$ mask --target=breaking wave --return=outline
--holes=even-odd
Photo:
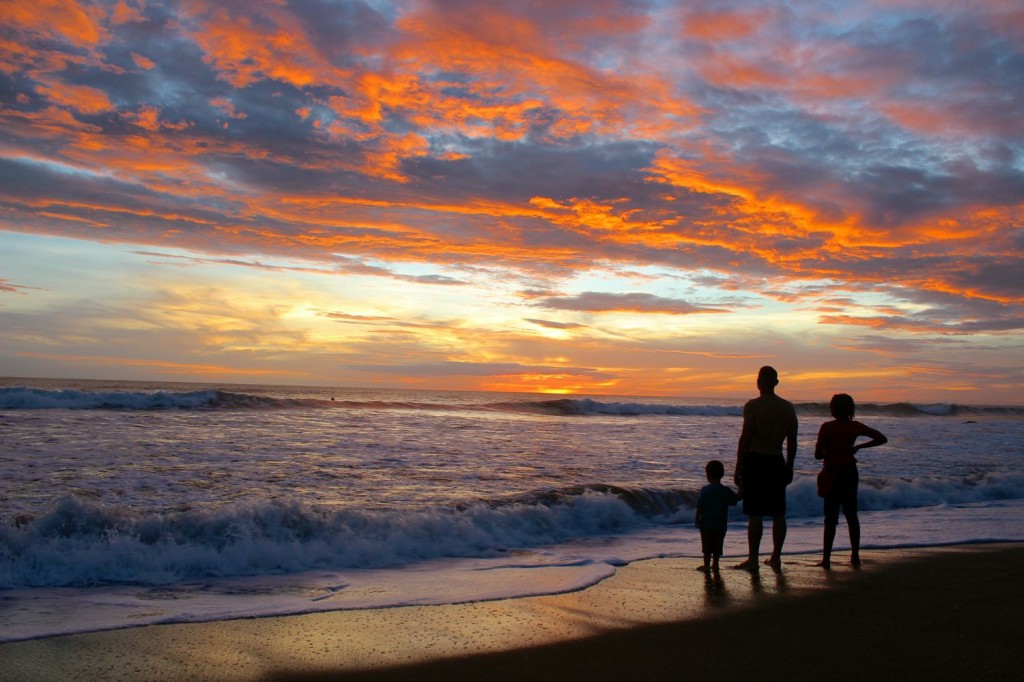
[[[453,507],[412,510],[367,510],[351,508],[317,508],[297,501],[279,500],[238,503],[212,509],[146,512],[67,497],[43,515],[0,522],[0,588],[83,586],[118,584],[165,585],[189,579],[292,573],[319,569],[380,568],[445,557],[490,557],[520,548],[551,545],[579,538],[622,534],[659,524],[692,524],[696,490],[654,490],[595,484],[538,491],[499,500],[482,500]],[[861,507],[864,511],[977,503],[1024,498],[1024,475],[993,473],[971,479],[864,480],[860,489]],[[815,493],[813,476],[803,475],[789,488],[789,516],[820,517],[822,503]]]

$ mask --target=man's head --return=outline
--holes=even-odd
[[[760,390],[769,392],[774,391],[775,386],[777,386],[779,382],[777,370],[770,366],[763,366],[759,371],[757,378],[757,385]]]

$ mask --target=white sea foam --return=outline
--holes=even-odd
[[[696,566],[700,552],[699,533],[690,524],[650,526],[634,533],[576,539],[543,548],[511,550],[488,558],[446,558],[426,560],[401,568],[317,570],[293,573],[178,581],[166,586],[116,585],[99,588],[42,588],[5,590],[3,598],[12,608],[0,610],[0,642],[150,624],[192,622],[337,610],[467,602],[569,592],[592,585],[614,574],[616,567],[638,560],[663,557],[693,557]],[[861,513],[864,549],[869,549],[1007,540],[1024,541],[1024,500],[869,512]],[[786,557],[821,551],[821,519],[791,519],[786,547]],[[742,520],[731,521],[726,541],[726,561],[739,560],[746,550],[746,537]],[[835,549],[841,555],[849,549],[845,525],[841,523]]]
[[[533,504],[473,505],[465,509],[410,512],[375,512],[350,509],[314,510],[300,503],[275,501],[236,504],[215,510],[140,515],[129,510],[66,498],[53,512],[16,527],[0,527],[0,587],[74,586],[119,583],[161,585],[194,578],[287,573],[323,568],[359,568],[393,566],[442,557],[492,556],[511,548],[550,545],[576,537],[624,532],[642,526],[642,519],[617,496],[587,492],[553,505]]]
[[[511,550],[552,546],[575,539],[626,534],[657,526],[688,525],[694,520],[693,495],[675,491],[598,487],[538,492],[513,501],[479,502],[464,507],[397,511],[349,509],[319,509],[294,501],[237,502],[224,507],[181,512],[144,512],[67,497],[53,511],[18,526],[0,526],[0,588],[85,586],[124,583],[161,586],[189,579],[397,566],[446,557],[491,557]],[[1002,473],[965,480],[922,479],[862,485],[860,497],[862,511],[875,511],[958,505],[1024,499],[1024,474]],[[790,487],[788,515],[794,519],[817,519],[822,511],[812,477],[803,476]]]

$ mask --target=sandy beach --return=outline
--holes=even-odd
[[[915,549],[866,551],[859,571],[847,565],[841,553],[830,573],[814,567],[814,555],[787,555],[781,572],[764,567],[757,575],[725,568],[719,580],[709,580],[696,570],[696,559],[671,558],[642,561],[619,569],[613,577],[591,588],[570,594],[441,606],[418,606],[192,624],[162,625],[10,643],[0,646],[0,680],[113,680],[542,679],[702,680],[754,675],[759,679],[1017,679],[1022,636],[1018,620],[1024,601],[1024,543]]]

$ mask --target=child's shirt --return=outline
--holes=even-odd
[[[739,500],[739,496],[730,488],[720,483],[710,483],[701,489],[697,499],[697,507],[701,513],[701,529],[724,531],[727,525],[729,507],[736,504]]]

